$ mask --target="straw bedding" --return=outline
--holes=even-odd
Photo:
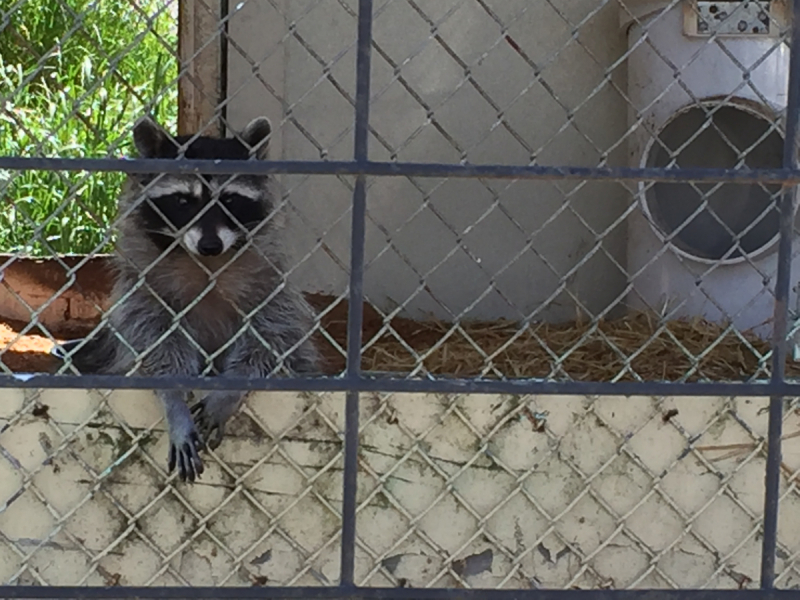
[[[698,319],[660,322],[658,318],[641,313],[599,323],[575,322],[560,324],[533,324],[520,334],[520,324],[512,322],[464,322],[453,332],[451,324],[433,321],[423,322],[395,317],[391,322],[391,331],[384,327],[383,319],[371,306],[365,306],[363,340],[365,350],[361,368],[370,371],[393,372],[469,377],[481,375],[490,378],[505,377],[568,378],[579,381],[706,381],[738,381],[768,377],[770,344],[750,333],[726,332],[726,327]],[[327,331],[343,349],[346,343],[347,307],[341,303],[322,321]],[[344,369],[344,357],[326,340],[320,343],[332,373]],[[794,376],[800,374],[800,366],[788,361],[787,374]],[[416,370],[418,360],[422,356],[422,367]]]
[[[436,321],[421,322],[395,317],[387,329],[379,312],[365,304],[363,337],[365,349],[362,365],[363,370],[420,375],[553,378],[583,381],[721,381],[759,379],[769,376],[769,343],[750,333],[726,332],[725,327],[698,319],[661,322],[655,317],[640,313],[598,323],[533,324],[520,333],[519,324],[511,322],[465,322],[453,330],[450,324]],[[0,360],[15,372],[44,372],[52,370],[55,361],[48,354],[52,344],[47,337],[28,334],[10,346],[21,324],[0,324],[0,349],[5,348]],[[340,373],[346,361],[339,348],[346,349],[347,303],[339,302],[323,316],[322,323],[329,337],[316,336],[325,359],[325,371],[330,374]],[[318,310],[331,306],[333,298],[315,295],[309,298]],[[800,376],[800,365],[788,361],[786,373],[791,376]]]

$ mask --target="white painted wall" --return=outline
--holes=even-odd
[[[507,29],[508,42],[499,23],[478,3],[453,0],[417,0],[424,17],[404,0],[375,3],[370,155],[375,160],[528,164],[533,155],[540,164],[595,166],[607,159],[610,164],[625,165],[626,102],[618,90],[625,90],[624,72],[618,68],[607,81],[604,72],[626,50],[616,4],[595,0],[565,0],[554,4],[516,0],[485,2]],[[459,315],[478,318],[520,318],[547,302],[539,317],[556,321],[576,317],[576,299],[594,314],[614,303],[624,288],[625,223],[606,233],[600,245],[595,239],[621,216],[631,197],[623,185],[492,181],[385,178],[369,181],[366,292],[370,301],[386,310],[402,304],[414,318],[432,314],[443,319]],[[228,120],[237,128],[257,114],[267,114],[276,126],[273,158],[312,160],[353,158],[353,108],[347,98],[355,95],[356,0],[244,2],[230,21],[231,46],[228,63]],[[349,178],[288,176],[282,179],[292,206],[290,237],[293,252],[302,263],[294,275],[306,290],[338,294],[346,291],[352,182]],[[538,67],[542,81],[523,56]],[[431,38],[432,22],[440,41]],[[464,78],[467,69],[475,85]]]
[[[759,577],[768,399],[758,398],[686,397],[621,397],[377,394],[362,396],[355,581],[365,586],[455,587],[522,589],[755,588]],[[151,392],[114,390],[24,390],[0,389],[0,584],[181,586],[330,585],[338,584],[342,499],[344,394],[257,393],[250,397],[213,455],[203,454],[207,470],[194,486],[166,479],[167,438],[158,402]],[[785,436],[776,587],[794,589],[800,585],[796,557],[800,549],[800,498],[791,477],[800,467],[800,437]],[[789,412],[784,425],[788,435],[800,428],[800,414]],[[545,418],[542,432],[531,421],[537,415]],[[678,413],[665,423],[662,415],[671,409]]]

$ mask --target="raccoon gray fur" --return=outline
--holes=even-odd
[[[285,263],[280,237],[282,227],[268,176],[188,175],[131,175],[119,203],[119,234],[114,257],[116,276],[106,335],[93,345],[92,356],[84,359],[102,373],[156,376],[221,374],[236,377],[263,378],[273,375],[280,368],[295,374],[318,371],[319,355],[309,337],[313,324],[313,312],[301,295],[284,281]],[[186,391],[156,391],[164,406],[170,440],[168,471],[177,467],[180,479],[193,481],[205,470],[198,453],[206,443],[211,449],[220,444],[227,420],[237,411],[247,393],[232,391],[211,391],[190,409]],[[264,117],[253,120],[236,138],[198,137],[185,148],[185,157],[201,159],[247,159],[252,147],[258,160],[266,158],[271,125]],[[187,144],[192,136],[170,136],[151,119],[143,119],[134,126],[134,143],[142,158],[179,158],[177,144]],[[188,309],[179,319],[172,315]]]

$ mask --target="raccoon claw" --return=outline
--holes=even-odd
[[[193,482],[200,477],[204,470],[203,463],[199,456],[198,451],[203,448],[203,442],[197,432],[193,432],[188,435],[188,439],[179,442],[171,441],[170,446],[168,464],[168,473],[171,473],[177,465],[178,471],[178,475],[181,480]]]
[[[220,445],[224,435],[224,425],[220,425],[215,417],[213,417],[207,407],[205,401],[201,401],[191,408],[192,414],[196,424],[203,437],[206,442],[208,448],[215,449]]]
[[[193,406],[191,412],[197,427],[206,443],[208,448],[215,449],[221,444],[225,431],[225,424],[239,406],[239,398],[233,398],[228,395],[220,395],[212,393]]]
[[[212,450],[218,448],[221,443],[224,436],[224,430],[222,427],[214,426],[210,426],[210,428],[206,429],[206,434],[209,440],[208,445]]]

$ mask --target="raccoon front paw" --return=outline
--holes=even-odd
[[[199,431],[209,448],[214,449],[219,446],[224,435],[225,425],[240,406],[242,395],[237,392],[230,392],[218,391],[210,393],[191,408],[192,414]]]
[[[177,465],[179,478],[183,481],[193,482],[200,477],[204,470],[203,463],[199,456],[199,452],[203,447],[203,442],[197,430],[193,427],[185,431],[170,431],[170,445],[168,463],[168,472],[171,473]]]

